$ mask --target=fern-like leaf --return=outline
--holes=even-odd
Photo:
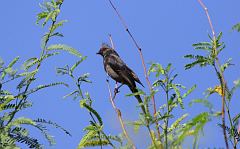
[[[55,82],[57,83],[53,83],[45,85],[40,85],[35,88],[30,90],[30,91],[27,92],[27,95],[31,94],[38,91],[39,90],[50,87],[54,86],[63,85],[67,87],[68,87],[68,84],[67,84],[63,82]]]
[[[68,135],[71,136],[70,132],[65,129],[61,126],[56,123],[49,120],[48,121],[44,119],[40,118],[36,119],[38,120],[34,120],[34,122],[43,124],[47,124],[52,126],[56,128],[61,130]]]
[[[237,30],[235,31],[240,32],[240,23],[235,24],[232,28],[232,30]]]
[[[61,44],[53,44],[55,45],[50,45],[47,49],[48,51],[55,50],[63,50],[69,52],[69,53],[74,55],[80,58],[83,56],[75,49],[67,45]]]
[[[95,115],[98,120],[100,125],[103,125],[103,123],[102,119],[96,110],[95,110],[90,106],[87,104],[85,100],[81,100],[80,105],[81,103],[81,106],[86,108],[87,110]]]
[[[34,138],[32,138],[28,136],[23,136],[22,134],[18,133],[14,134],[10,134],[10,137],[15,139],[17,141],[21,143],[23,143],[29,146],[29,148],[34,148],[39,149],[41,148],[41,144],[39,144],[38,140]]]
[[[73,72],[78,65],[84,61],[87,57],[85,56],[86,57],[82,57],[81,60],[77,61],[70,69],[71,72]]]
[[[81,149],[85,147],[86,147],[87,143],[89,146],[88,141],[88,140],[92,140],[90,139],[92,138],[98,133],[96,131],[92,130],[93,131],[88,131],[81,140],[77,148],[77,149]]]
[[[171,132],[177,128],[177,126],[178,128],[180,124],[188,115],[189,114],[185,114],[183,115],[179,118],[173,123],[172,124],[168,129],[169,132]]]
[[[197,86],[195,84],[194,86],[190,88],[187,92],[183,94],[182,98],[184,98],[188,96],[190,94],[195,90]]]
[[[23,69],[26,70],[30,69],[31,67],[38,63],[38,58],[34,57],[32,58],[31,58],[27,60],[23,63]]]

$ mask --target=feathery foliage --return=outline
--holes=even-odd
[[[46,48],[51,37],[59,35],[60,33],[57,34],[53,32],[59,27],[62,26],[65,20],[57,22],[57,16],[59,15],[61,6],[63,1],[56,1],[53,0],[45,2],[40,5],[44,12],[40,12],[37,17],[37,25],[40,20],[44,19],[44,22],[42,24],[43,27],[47,26],[47,22],[51,24],[49,30],[49,32],[45,34],[44,38],[44,42],[42,44],[42,49],[41,54],[38,58],[34,57],[28,59],[22,64],[23,72],[18,71],[14,68],[15,64],[19,61],[19,57],[17,57],[11,61],[7,66],[1,58],[0,63],[0,109],[1,113],[0,120],[0,148],[18,148],[16,144],[18,142],[26,145],[30,148],[43,148],[43,146],[38,140],[38,139],[31,136],[29,130],[23,126],[31,126],[39,130],[48,141],[50,145],[56,144],[54,138],[49,134],[47,129],[47,125],[50,125],[65,132],[66,134],[71,136],[69,132],[65,129],[54,122],[41,119],[34,120],[24,117],[18,117],[15,115],[22,110],[32,106],[32,104],[29,98],[30,95],[35,94],[40,90],[50,87],[61,85],[68,86],[65,82],[59,82],[51,83],[44,85],[39,85],[35,88],[31,88],[33,82],[38,79],[37,75],[41,65],[42,65],[42,62],[55,55],[60,54],[57,52],[51,52],[51,47],[54,48],[54,46],[49,46],[50,51]],[[78,56],[81,55],[75,49],[70,47],[63,44],[57,44],[63,46],[59,49],[70,50],[74,54]],[[11,88],[10,90],[5,90],[5,85],[10,82],[14,82],[17,84],[16,88],[18,93]]]

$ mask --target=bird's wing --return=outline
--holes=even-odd
[[[107,63],[116,74],[117,72],[117,75],[121,78],[120,80],[122,81],[120,82],[129,86],[134,87],[136,86],[135,81],[132,75],[131,74],[131,73],[124,62],[116,55],[114,55],[112,54],[107,57],[106,58],[106,65]]]
[[[124,78],[126,80],[133,85],[134,84],[136,84],[132,82],[135,81],[142,85],[143,87],[143,85],[135,73],[120,59],[121,58],[115,55],[110,55],[108,63],[114,71]]]
[[[143,85],[136,74],[128,67],[126,66],[128,70],[129,68],[129,71],[136,82],[137,82],[144,87]]]
[[[116,55],[108,55],[110,56],[106,57],[106,63],[110,65],[113,70],[117,73],[118,73],[122,71],[124,71],[126,64]]]

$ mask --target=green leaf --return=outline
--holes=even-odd
[[[43,28],[49,20],[49,19],[53,18],[52,17],[55,13],[55,11],[52,11],[46,14],[48,15],[45,17],[44,16],[45,19],[42,25]]]
[[[231,64],[232,58],[229,58],[225,64],[221,65],[221,69],[220,67],[222,73],[223,72],[231,65],[234,65],[232,64]]]
[[[56,18],[59,13],[60,13],[60,9],[55,9],[53,15],[51,16],[52,18],[51,17],[52,21],[56,21]],[[52,29],[52,31],[53,31],[53,30]]]
[[[217,52],[217,56],[224,48],[225,50],[225,47],[227,46],[223,45],[222,46],[218,48]]]
[[[189,115],[187,114],[185,114],[183,115],[174,122],[172,124],[168,129],[169,133],[170,132],[174,130],[178,127],[179,127],[180,123]]]
[[[189,104],[190,108],[194,103],[200,103],[204,105],[206,107],[210,109],[208,110],[212,110],[213,106],[208,100],[202,99],[196,99],[192,100]]]
[[[232,94],[234,93],[236,89],[240,87],[240,79],[238,80],[236,80],[233,82],[234,84],[233,88],[230,90],[230,95],[234,95]]]
[[[104,146],[109,145],[109,141],[104,139],[98,140],[100,139],[96,140],[89,140],[84,143],[84,147],[82,148],[91,147],[100,146]]]
[[[152,85],[153,87],[157,87],[164,84],[163,80],[157,80],[155,81],[154,81]]]
[[[86,100],[81,100],[80,102],[80,106],[83,107],[84,107],[90,112],[94,114],[98,120],[100,125],[103,125],[102,119],[96,110],[95,110],[90,106],[86,103]]]
[[[205,57],[201,55],[185,55],[184,58],[195,59],[195,61],[186,65],[185,64],[185,69],[189,69],[197,65],[200,65],[198,66],[203,67],[209,65],[213,65],[215,59],[214,59],[212,55],[211,56],[207,56]]]
[[[91,83],[90,79],[89,81],[88,79],[90,74],[88,73],[86,73],[84,74],[80,76],[79,75],[78,82],[84,82]]]
[[[29,78],[36,74],[38,71],[38,69],[34,70],[30,72],[24,72],[17,75],[17,77],[20,77],[25,76]]]
[[[145,92],[141,90],[138,90],[138,92],[128,94],[124,95],[128,97],[132,96],[141,95],[145,95]]]
[[[181,96],[179,88],[177,88],[177,86],[173,84],[172,85],[172,86],[177,96],[177,101],[182,109],[184,109],[182,98],[182,96]]]
[[[64,96],[63,98],[66,98],[74,95],[74,100],[77,96],[78,98],[79,92],[78,90],[75,90],[70,93]]]
[[[167,74],[170,70],[172,65],[170,62],[167,66],[166,71]]]
[[[185,68],[186,70],[191,68],[197,65],[200,65],[198,66],[202,67],[206,66],[211,63],[208,63],[211,61],[209,59],[202,56],[199,56],[196,61],[193,62],[185,65]],[[186,58],[188,58],[187,56]]]
[[[81,60],[77,61],[70,69],[71,72],[73,72],[78,65],[84,61],[87,57],[85,56],[86,57],[82,57]]]
[[[199,43],[198,43],[191,45],[195,48],[193,49],[200,50],[206,50],[211,51],[212,49],[212,44],[209,42],[201,42]]]
[[[61,50],[69,52],[69,53],[74,55],[80,58],[82,58],[82,55],[78,52],[79,51],[67,45],[61,44],[53,44],[55,45],[50,45],[47,49],[48,51],[55,50]]]
[[[128,122],[126,122],[126,124],[131,125],[133,126],[134,132],[134,133],[138,133],[141,126],[144,126],[144,122],[140,120],[136,120],[138,121]]]
[[[50,33],[47,33],[42,37],[41,42],[41,48],[44,49],[45,49],[48,39],[49,41]]]
[[[56,3],[56,5],[58,5],[62,4],[64,0],[57,0]]]
[[[171,114],[169,115],[166,113],[164,113],[164,115],[159,117],[159,118],[156,119],[156,121],[160,121],[166,119],[174,118],[175,117]]]
[[[209,46],[213,45],[209,42],[199,42],[201,43],[197,43],[192,45],[194,47],[205,46]]]
[[[181,131],[181,133],[178,137],[178,138],[174,143],[174,144],[178,144],[184,140],[189,134],[193,135],[197,135],[201,129],[202,131],[203,129],[203,128],[208,121],[210,120],[209,115],[209,113],[208,112],[205,112],[201,113],[195,117],[191,120],[187,122],[184,126]]]
[[[52,52],[54,53],[49,53],[45,55],[44,55],[43,59],[45,59],[59,54],[59,52]]]
[[[13,66],[19,59],[19,55],[18,57],[14,58],[7,67],[9,68]]]
[[[48,12],[40,12],[42,13],[38,13],[37,16],[36,24],[39,24],[39,21],[47,17],[48,16]]]
[[[58,8],[54,10],[46,14],[48,15],[43,17],[45,18],[45,19],[42,25],[44,27],[49,20],[50,19],[52,19],[52,21],[56,21],[56,17],[60,12],[60,8],[59,10]],[[44,15],[46,15],[45,13]]]
[[[150,75],[150,73],[155,72],[156,72],[156,77],[159,77],[161,75],[159,74],[164,74],[164,70],[161,64],[157,63],[152,63],[152,64],[149,69],[148,71],[148,75]]]
[[[0,56],[0,67],[1,69],[4,64],[4,62],[2,58]]]
[[[170,84],[172,84],[175,79],[178,75],[179,74],[174,74],[176,75],[172,75],[174,76],[170,78],[169,83]]]
[[[0,111],[2,111],[8,103],[12,102],[11,101],[15,99],[16,98],[12,95],[6,95],[2,97],[0,95],[1,102],[0,107]],[[2,101],[1,97],[2,99],[3,97],[3,103]]]
[[[238,121],[240,117],[240,113],[238,113],[233,119],[234,124],[235,123],[238,122]]]
[[[86,147],[86,145],[88,141],[89,140],[94,137],[97,133],[96,131],[92,130],[93,131],[88,131],[81,140],[77,148],[77,149],[81,149],[85,147]]]
[[[14,126],[18,126],[24,124],[31,125],[35,126],[37,124],[31,119],[22,117],[18,117],[20,118],[15,119],[8,124],[8,125],[3,129],[8,130],[12,127]]]
[[[57,143],[55,142],[54,137],[49,134],[46,128],[46,126],[44,126],[41,124],[37,124],[35,127],[41,131],[41,132],[47,140],[49,143],[49,145],[53,145]]]
[[[61,126],[56,123],[49,120],[41,119],[43,118],[39,118],[36,120],[34,120],[34,122],[43,124],[47,124],[53,126],[53,127],[61,130],[66,134],[70,136],[72,135],[68,132],[70,131],[68,131]]]
[[[62,33],[56,32],[57,33],[52,33],[50,37],[56,36],[60,37],[64,37]]]
[[[183,94],[182,98],[184,98],[188,96],[188,95],[192,93],[192,91],[196,89],[196,85],[194,85],[194,86],[190,88],[187,92]]]
[[[66,66],[63,68],[56,68],[57,73],[56,71],[56,73],[60,75],[64,75],[69,74],[69,68],[70,67]]]
[[[68,21],[66,20],[62,20],[58,22],[53,25],[51,33],[52,32],[54,32],[58,27],[63,26],[64,23]],[[51,36],[52,36],[52,35],[51,34]]]
[[[236,24],[232,27],[232,30],[237,30],[235,31],[240,32],[240,23]]]
[[[184,58],[195,59],[195,55],[189,54],[187,55],[185,55]]]
[[[23,63],[23,69],[26,70],[30,69],[30,68],[39,62],[38,59],[39,58],[34,57],[32,58],[31,58],[27,60]]]
[[[17,70],[15,70],[11,67],[7,67],[9,68],[4,69],[4,71],[2,75],[2,79],[4,79],[5,75],[7,74],[12,77],[17,73]]]
[[[220,111],[216,111],[218,112],[214,112],[213,115],[213,116],[218,117],[222,116],[222,112]]]
[[[14,58],[4,70],[1,77],[2,81],[5,77],[7,73],[8,74],[11,76],[14,76],[15,75],[17,71],[15,69],[14,71],[12,67],[19,59],[19,57],[15,57],[17,58]]]
[[[67,84],[63,82],[55,82],[57,83],[52,83],[45,85],[40,85],[33,89],[32,89],[26,93],[28,95],[38,91],[39,90],[50,87],[54,86],[63,85],[67,87],[68,87],[68,84]]]
[[[218,44],[220,40],[221,40],[222,36],[223,33],[221,31],[217,37],[216,41],[217,41]]]

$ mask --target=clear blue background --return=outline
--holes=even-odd
[[[192,99],[204,97],[203,92],[209,87],[213,87],[218,84],[216,76],[212,68],[208,67],[203,69],[197,68],[185,71],[183,66],[190,61],[183,58],[184,55],[195,52],[191,45],[194,43],[208,40],[208,36],[211,32],[205,13],[197,1],[181,1],[177,0],[169,1],[156,1],[158,0],[146,1],[133,0],[129,1],[114,1],[121,14],[124,18],[143,50],[144,57],[146,62],[158,62],[165,66],[171,62],[176,70],[174,72],[180,74],[176,82],[181,83],[189,88],[197,83],[197,88],[192,95],[185,100],[186,109],[175,111],[175,115],[178,117],[185,113],[189,113],[189,118],[208,109],[198,105],[188,108],[188,104]],[[91,73],[90,78],[93,83],[83,85],[83,90],[88,91],[94,101],[93,106],[101,115],[103,119],[105,131],[108,133],[117,134],[121,133],[121,129],[116,115],[109,101],[106,80],[106,76],[102,64],[102,58],[96,55],[102,42],[109,42],[108,38],[108,34],[112,34],[116,49],[123,59],[138,75],[145,86],[147,86],[144,76],[138,51],[133,44],[107,0],[101,0],[93,1],[89,0],[81,1],[69,1],[65,0],[61,13],[58,19],[67,19],[68,21],[60,31],[64,34],[64,38],[50,40],[50,43],[62,43],[70,45],[79,50],[79,52],[88,57],[79,67],[76,75],[80,75],[86,72]],[[0,17],[1,21],[0,26],[0,56],[8,63],[17,56],[20,56],[20,63],[31,57],[37,57],[40,53],[40,39],[47,30],[35,24],[37,13],[41,11],[38,5],[41,1],[23,0],[25,1],[5,1],[1,1],[0,10]],[[50,128],[50,133],[54,135],[57,142],[55,146],[49,147],[40,133],[36,130],[31,131],[33,136],[38,136],[47,148],[65,149],[76,148],[80,140],[84,133],[83,128],[88,125],[89,116],[86,110],[79,107],[79,102],[68,99],[62,99],[62,96],[70,92],[73,88],[55,87],[54,88],[43,90],[30,97],[34,104],[33,107],[22,112],[18,116],[30,117],[34,119],[38,117],[51,120],[56,122],[68,130],[72,133],[72,137],[69,137],[58,130]],[[240,44],[239,40],[240,34],[235,32],[231,31],[231,27],[240,21],[239,9],[240,1],[236,0],[226,1],[213,0],[205,2],[209,10],[216,32],[223,31],[223,40],[226,44],[226,49],[221,55],[221,62],[223,62],[232,56],[235,66],[228,69],[225,75],[230,87],[233,85],[233,81],[240,78],[239,64],[240,51],[239,53]],[[48,60],[42,66],[38,75],[38,79],[32,87],[42,84],[63,80],[72,86],[74,85],[69,78],[56,75],[55,68],[62,67],[67,64],[71,65],[78,60],[75,56],[64,53]],[[200,140],[200,148],[224,147],[222,131],[216,124],[221,123],[220,119],[215,118],[212,122],[208,123],[205,128],[204,135]],[[136,120],[139,109],[135,107],[137,103],[135,98],[125,97],[125,94],[130,93],[127,87],[123,87],[116,100],[117,106],[121,109],[124,121]],[[144,128],[138,134],[134,134],[132,127],[128,127],[128,130],[138,148],[145,148],[149,145],[148,134]],[[239,90],[234,97],[231,110],[233,116],[239,112]],[[209,99],[214,105],[214,110],[219,111],[221,106],[221,101],[218,95],[213,95]],[[191,147],[192,144],[191,139],[187,139],[184,144],[184,148]],[[156,97],[156,101],[158,105],[165,103],[164,98]],[[14,89],[13,84],[9,84],[5,89]],[[112,88],[115,83],[111,80]],[[143,89],[148,92],[147,88]]]

